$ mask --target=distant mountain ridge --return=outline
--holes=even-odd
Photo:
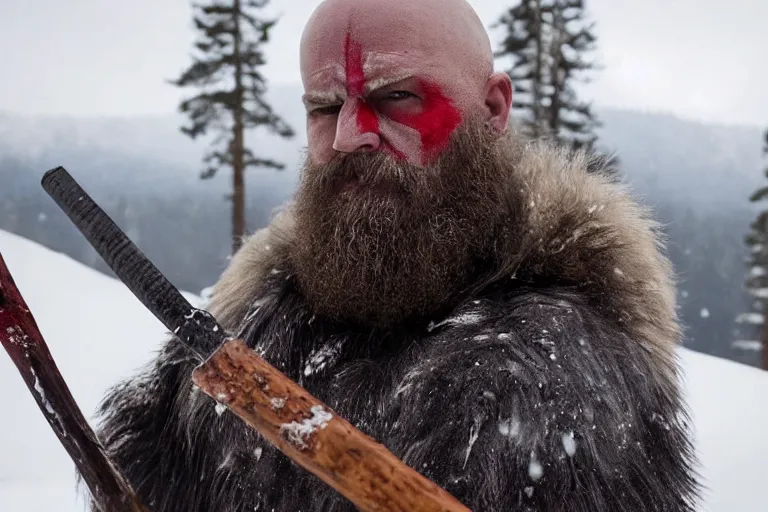
[[[227,263],[229,242],[229,175],[225,172],[208,182],[198,179],[202,154],[207,148],[206,140],[192,141],[178,130],[186,120],[178,114],[124,118],[81,119],[62,116],[32,117],[0,111],[0,227],[49,246],[109,274],[109,270],[40,188],[39,180],[45,170],[63,164],[177,285],[196,292],[212,283]],[[693,349],[756,365],[756,354],[732,349],[731,339],[749,339],[754,333],[742,330],[734,321],[737,314],[750,309],[749,299],[743,292],[746,250],[743,239],[757,210],[747,198],[763,182],[760,127],[711,125],[683,120],[671,115],[599,108],[601,145],[620,156],[624,180],[638,200],[652,207],[669,240],[669,253],[680,279],[680,314],[686,329],[686,344]],[[274,209],[291,197],[306,143],[300,86],[272,87],[269,96],[273,106],[294,128],[298,135],[290,141],[259,132],[249,134],[247,141],[256,154],[284,161],[286,171],[249,170],[246,176],[249,230],[265,225]]]

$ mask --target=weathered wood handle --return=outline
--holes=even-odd
[[[423,512],[470,512],[467,508],[443,489],[405,464],[382,445],[360,431],[260,357],[239,339],[227,342],[204,363],[193,372],[193,382],[207,394],[227,407],[295,462],[318,477],[347,498],[362,511]]]
[[[75,464],[91,493],[96,506],[103,512],[148,512],[123,476],[107,457],[105,450],[88,424],[61,375],[35,320],[17,287],[0,253],[0,341],[14,363],[44,416]]]
[[[398,459],[384,447],[355,428],[238,341],[230,341],[210,313],[192,307],[82,188],[63,167],[47,171],[41,184],[136,297],[201,361],[208,360],[193,373],[193,381],[211,397],[228,405],[232,411],[290,458],[331,486],[364,511],[402,511],[449,512],[468,511],[455,498]]]

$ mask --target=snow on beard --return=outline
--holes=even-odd
[[[502,151],[497,151],[498,138],[480,121],[466,123],[455,132],[444,152],[431,164],[425,167],[405,162],[384,151],[338,154],[331,162],[319,164],[307,159],[296,196],[296,237],[292,255],[299,285],[317,313],[366,325],[383,326],[432,313],[450,304],[476,274],[481,260],[489,256],[488,248],[496,233],[502,211],[501,191],[507,167]]]

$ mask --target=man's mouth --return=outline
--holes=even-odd
[[[402,186],[393,179],[380,178],[374,179],[365,179],[355,175],[353,176],[345,177],[338,180],[334,188],[334,192],[338,194],[351,193],[349,194],[366,192],[378,195],[384,195],[399,194],[404,192]]]

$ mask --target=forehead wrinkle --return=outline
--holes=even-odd
[[[364,69],[366,80],[365,92],[369,93],[386,86],[411,78],[419,76],[427,76],[431,75],[428,68],[417,68],[412,61],[415,56],[397,52],[375,51],[371,51],[366,54],[364,64]]]
[[[319,76],[326,79],[335,79],[345,83],[346,73],[343,64],[335,63],[330,63],[313,71],[309,76],[310,79],[317,80]],[[320,75],[326,75],[324,77]]]
[[[412,77],[417,74],[409,68],[403,69],[403,55],[395,52],[382,52],[370,51],[365,53],[363,67],[363,71],[365,78],[364,93],[368,94],[376,90]],[[344,64],[336,62],[322,67],[309,74],[313,82],[325,82],[331,84],[330,90],[318,90],[309,92],[304,95],[304,104],[311,103],[323,104],[339,102],[343,102],[346,96],[346,70]]]
[[[396,74],[413,73],[413,66],[408,64],[408,57],[401,53],[372,50],[365,53],[363,67],[366,78],[376,78],[382,75],[395,73]]]

